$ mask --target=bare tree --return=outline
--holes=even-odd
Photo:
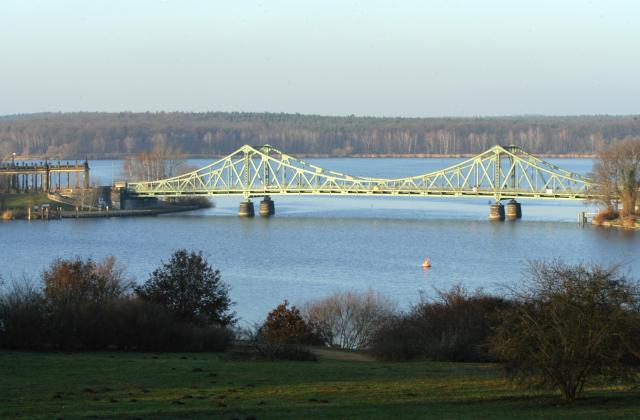
[[[154,135],[152,142],[154,148],[149,152],[143,152],[135,156],[126,158],[123,167],[123,174],[126,179],[133,180],[141,180],[148,181],[166,178],[178,175],[184,170],[185,162],[183,153],[176,146],[175,148],[168,145],[165,137],[160,135]]]
[[[370,290],[364,293],[344,292],[336,293],[326,298],[310,302],[304,307],[303,312],[306,321],[314,330],[318,332],[329,345],[347,349],[362,349],[368,347],[380,322],[394,313],[394,304],[374,291]]]
[[[601,198],[598,200],[610,211],[616,212],[620,211],[621,215],[626,216],[636,214],[636,208],[638,204],[638,190],[640,186],[640,137],[625,139],[614,144],[608,148],[598,153],[598,157],[594,165],[594,175]],[[621,202],[623,208],[618,208]]]
[[[503,320],[490,340],[490,349],[499,357],[506,361],[507,371],[512,378],[525,384],[545,385],[560,390],[566,400],[574,400],[582,391],[590,379],[599,376],[614,378],[629,378],[634,375],[633,365],[637,368],[640,357],[639,323],[640,301],[637,282],[628,280],[620,274],[616,266],[606,267],[598,266],[568,265],[559,260],[550,263],[540,262],[531,263],[528,278],[515,293],[516,303],[503,314]]]

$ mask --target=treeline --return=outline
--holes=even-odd
[[[266,113],[181,113],[124,113],[46,113],[0,117],[0,158],[5,160],[14,152],[23,157],[42,157],[72,159],[121,157],[151,150],[160,146],[178,149],[189,156],[205,156],[224,155],[247,143],[255,145],[270,144],[291,154],[327,156],[435,154],[451,155],[481,152],[496,144],[516,144],[531,152],[541,154],[591,154],[621,139],[640,136],[640,116],[582,116],[560,117],[530,116],[479,118],[409,118],[333,117],[310,115]]]

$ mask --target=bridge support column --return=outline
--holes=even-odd
[[[516,220],[522,218],[522,215],[521,204],[516,201],[515,199],[511,199],[507,205],[506,206],[506,218],[509,220]]]
[[[44,191],[48,193],[50,190],[50,181],[51,183],[50,168],[48,162],[45,162],[45,170],[43,186]]]
[[[85,161],[83,165],[84,170],[83,171],[83,186],[86,190],[90,187],[89,168],[88,162],[86,158]]]
[[[254,217],[255,213],[254,209],[254,205],[252,201],[250,199],[246,199],[246,200],[240,203],[238,216],[243,217]]]
[[[260,216],[267,217],[271,216],[275,214],[275,207],[274,202],[269,196],[265,196],[263,200],[261,201],[260,206],[259,212]]]
[[[498,201],[490,206],[490,210],[489,217],[490,221],[504,221],[505,217],[505,210],[503,205]]]

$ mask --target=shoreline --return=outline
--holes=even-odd
[[[620,218],[610,220],[606,220],[596,223],[595,220],[592,220],[592,224],[599,227],[606,228],[613,228],[626,230],[631,231],[640,231],[640,220],[624,220]]]
[[[478,155],[480,153],[450,153],[446,154],[436,153],[409,153],[405,154],[399,153],[359,153],[344,155],[339,155],[327,153],[294,153],[290,155],[300,158],[328,158],[343,159],[350,158],[367,159],[390,158],[470,158]],[[535,153],[535,156],[542,158],[560,158],[573,159],[577,158],[592,159],[596,157],[597,153]],[[85,158],[78,159],[72,158],[55,158],[43,156],[20,156],[16,155],[15,159],[21,161],[41,161],[47,159],[50,161],[84,161]],[[193,154],[181,156],[180,159],[219,159],[227,155],[214,155]],[[127,155],[119,155],[99,157],[92,157],[89,155],[88,159],[94,161],[100,161],[123,160],[130,156]]]
[[[63,210],[59,212],[55,210],[51,211],[46,218],[43,219],[40,213],[32,213],[31,219],[29,219],[27,211],[23,208],[17,208],[4,211],[0,220],[6,222],[14,220],[49,220],[70,219],[100,218],[123,217],[140,217],[192,211],[201,209],[205,207],[195,205],[185,206],[145,209],[125,210],[82,211],[68,210]]]

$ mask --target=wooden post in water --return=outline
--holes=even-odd
[[[585,211],[581,211],[578,215],[578,219],[579,225],[584,227],[587,223],[588,220],[587,219],[586,213]]]

